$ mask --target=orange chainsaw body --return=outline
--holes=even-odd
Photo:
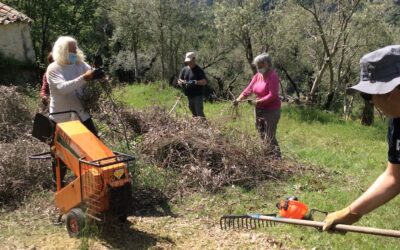
[[[279,210],[279,216],[283,218],[300,219],[304,219],[308,211],[308,207],[306,204],[296,200],[286,200],[278,203],[277,206]]]

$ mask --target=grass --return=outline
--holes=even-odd
[[[278,128],[278,139],[285,159],[315,166],[312,171],[302,173],[283,181],[269,181],[250,190],[235,186],[228,187],[223,191],[216,194],[198,193],[174,198],[169,205],[171,214],[167,213],[163,216],[133,216],[129,218],[132,225],[127,229],[108,230],[102,236],[80,240],[70,239],[67,235],[65,228],[49,225],[49,213],[44,211],[52,202],[52,194],[39,194],[27,201],[26,205],[14,212],[0,211],[0,240],[7,246],[18,248],[38,247],[43,248],[54,248],[55,244],[61,248],[68,245],[70,249],[101,248],[105,246],[114,249],[146,249],[150,248],[159,249],[177,248],[182,249],[265,249],[273,247],[295,249],[399,249],[398,240],[388,238],[349,233],[344,235],[321,233],[314,229],[285,225],[253,231],[220,231],[218,227],[219,217],[224,214],[240,214],[252,212],[268,213],[276,212],[275,204],[281,199],[294,195],[311,207],[329,211],[340,209],[346,206],[366,189],[386,167],[386,123],[378,120],[373,127],[364,127],[357,121],[344,121],[339,116],[314,109],[284,106]],[[205,113],[211,125],[216,126],[229,137],[233,130],[256,136],[254,125],[252,107],[246,104],[239,106],[237,118],[233,119],[230,102],[205,103]],[[131,85],[119,90],[121,100],[135,108],[144,110],[151,105],[161,105],[170,110],[180,95],[179,91],[168,87],[161,90],[159,83],[146,85]],[[362,219],[358,225],[400,230],[399,209],[400,202],[397,198]],[[139,169],[135,170],[135,181],[142,186],[162,190],[179,181],[173,174],[165,172],[161,169],[139,163]],[[182,98],[173,114],[190,117],[186,98]],[[321,221],[324,216],[317,216]]]
[[[302,163],[309,164],[323,168],[325,173],[306,173],[302,175],[293,177],[285,182],[264,184],[253,190],[246,190],[235,187],[229,188],[224,192],[216,195],[202,194],[196,194],[174,205],[177,211],[193,206],[201,200],[202,208],[190,216],[211,216],[217,220],[219,216],[225,213],[275,212],[274,204],[280,199],[293,195],[297,196],[311,207],[332,211],[345,207],[368,187],[386,167],[386,122],[378,120],[373,127],[364,127],[357,121],[344,121],[337,115],[308,108],[303,108],[284,106],[278,128],[278,138],[284,157],[291,158]],[[284,245],[291,248],[298,248],[367,249],[375,249],[379,248],[398,249],[398,241],[393,239],[350,233],[344,236],[335,234],[319,233],[314,230],[282,225],[264,232],[278,240],[284,241]],[[220,126],[227,134],[233,128],[238,129],[244,133],[255,133],[252,108],[245,104],[239,108],[240,117],[235,120],[231,118],[230,103],[205,103],[205,112],[209,121],[216,126]],[[158,85],[147,85],[127,86],[123,92],[123,100],[134,107],[144,109],[150,105],[159,104],[163,105],[170,109],[174,104],[179,91],[170,88],[160,89]],[[399,199],[395,199],[362,219],[358,224],[365,226],[400,229],[400,222],[397,211],[400,204]],[[175,112],[189,116],[184,97]]]

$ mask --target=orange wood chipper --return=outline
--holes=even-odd
[[[132,202],[132,183],[127,165],[135,160],[132,156],[112,151],[102,143],[100,139],[86,128],[79,119],[55,124],[52,120],[38,113],[35,118],[32,135],[42,141],[49,143],[51,147],[50,152],[31,156],[31,159],[40,159],[51,158],[55,169],[56,190],[55,195],[55,205],[61,211],[60,220],[62,215],[66,215],[66,226],[70,236],[79,236],[88,221],[102,221],[116,219],[120,221],[126,221],[128,210]],[[66,168],[72,172],[72,180],[68,183],[63,182],[62,168]],[[74,113],[79,117],[74,111],[69,111],[50,114],[54,116],[59,114]]]

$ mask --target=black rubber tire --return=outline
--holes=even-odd
[[[68,213],[66,219],[66,226],[70,237],[77,237],[81,236],[81,234],[85,226],[85,215],[81,208],[72,208]]]

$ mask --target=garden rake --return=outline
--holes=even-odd
[[[268,214],[256,214],[234,215],[225,215],[220,218],[220,226],[222,230],[233,229],[242,229],[240,228],[252,229],[270,227],[276,226],[276,223],[280,223],[296,225],[316,228],[317,230],[321,231],[325,223],[323,222],[313,220],[313,216],[315,212],[326,213],[317,209],[312,209],[308,212],[308,206],[303,203],[298,201],[296,197],[292,197],[280,202],[276,205],[279,210],[279,215],[274,213]],[[340,224],[337,224],[332,227],[332,231],[345,232],[352,232],[382,236],[400,238],[400,231],[384,229],[365,227]]]
[[[221,229],[229,229],[242,228],[253,229],[257,228],[274,226],[278,223],[290,224],[309,227],[313,227],[321,231],[325,223],[318,221],[313,221],[297,219],[291,219],[278,217],[274,214],[265,215],[257,214],[250,214],[246,215],[225,215],[221,217],[220,221]],[[357,226],[347,225],[341,224],[337,224],[332,227],[332,230],[340,232],[352,232],[382,236],[400,238],[400,231],[376,228]]]

